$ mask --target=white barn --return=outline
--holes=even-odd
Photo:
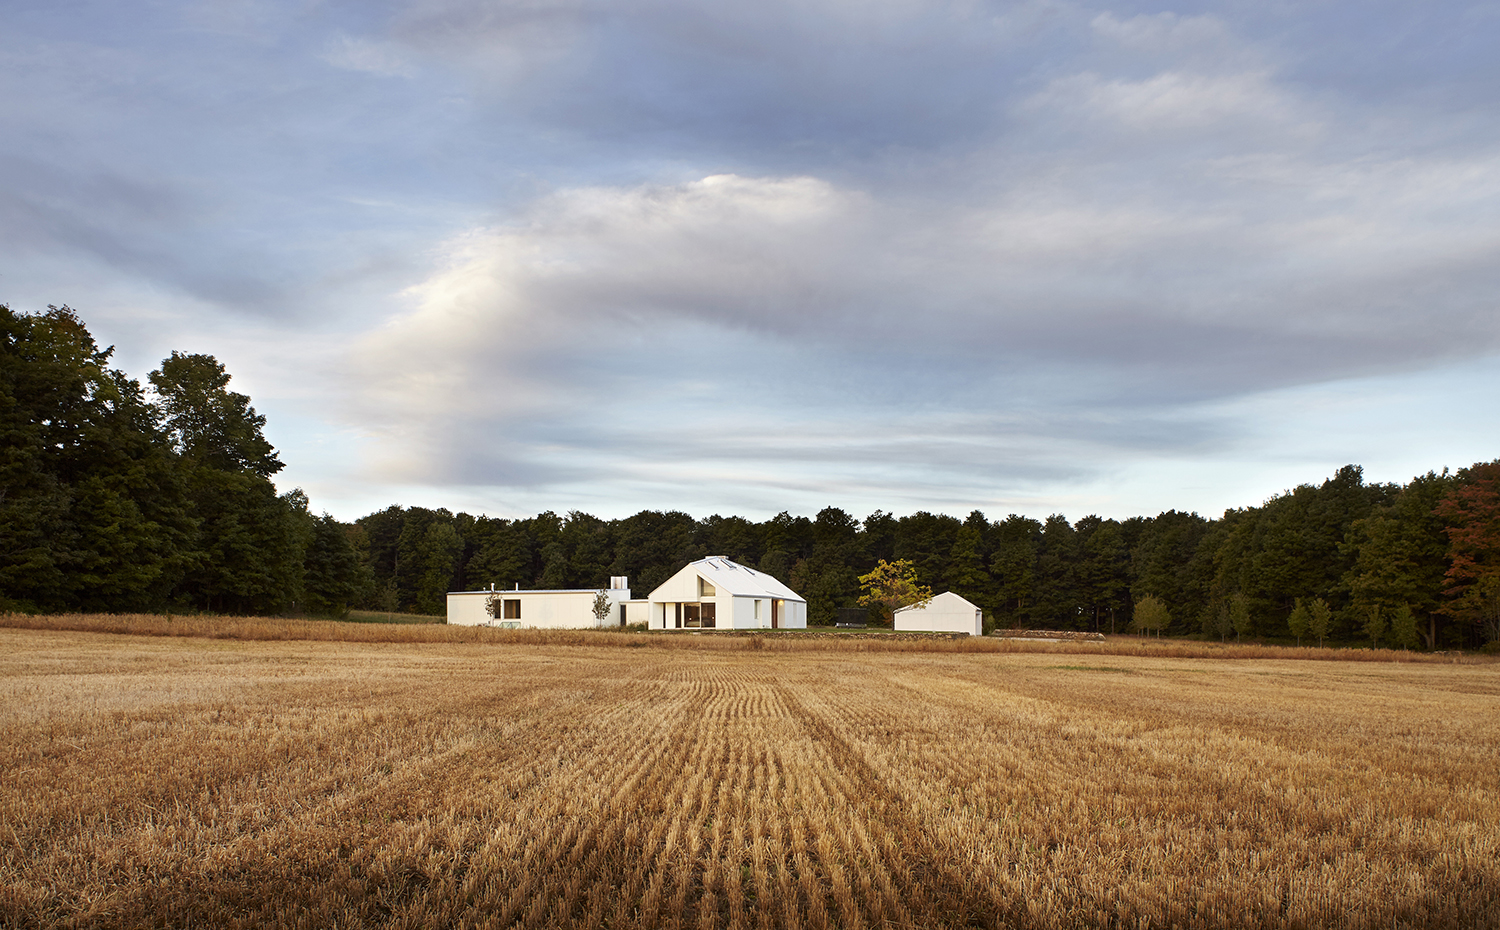
[[[605,592],[612,605],[609,615],[601,622],[593,613],[594,602],[599,589],[577,589],[449,592],[447,596],[447,623],[458,625],[489,625],[505,628],[576,629],[615,626],[646,621],[646,601],[632,600],[627,577],[615,576]],[[491,618],[486,605],[492,596],[500,601],[500,616]]]
[[[901,631],[944,632],[961,632],[976,636],[983,635],[982,610],[961,596],[950,591],[933,597],[925,606],[901,608],[894,612],[894,630]]]
[[[648,596],[650,629],[804,629],[807,624],[807,606],[805,600],[772,576],[736,563],[722,556],[710,556],[690,563],[653,591]]]

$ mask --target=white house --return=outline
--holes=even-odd
[[[648,597],[649,627],[653,629],[802,629],[807,625],[807,606],[805,600],[772,576],[746,567],[721,556],[710,556],[690,563],[653,591]]]
[[[647,602],[631,599],[627,576],[611,577],[605,593],[611,604],[610,614],[601,622],[593,613],[594,603],[599,589],[577,589],[449,592],[447,596],[447,623],[457,625],[491,625],[504,628],[539,628],[562,629],[593,628],[646,621]],[[486,606],[492,596],[500,601],[499,617],[491,617]]]
[[[945,592],[932,598],[925,606],[900,608],[894,612],[894,629],[898,631],[961,632],[976,636],[983,635],[982,612],[979,607],[953,592]]]

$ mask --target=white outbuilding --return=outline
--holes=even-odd
[[[901,608],[894,612],[894,629],[898,631],[943,632],[958,632],[978,636],[983,634],[982,612],[980,608],[961,596],[950,591],[934,596],[925,606]]]
[[[619,576],[610,578],[610,585],[604,591],[611,608],[603,621],[594,614],[595,601],[600,589],[516,590],[487,590],[447,593],[447,623],[458,625],[481,625],[508,628],[574,629],[618,626],[645,621],[646,602],[632,599],[627,577]],[[491,616],[487,607],[492,597],[498,602],[497,616]]]
[[[649,627],[653,629],[803,629],[807,622],[807,606],[805,600],[772,576],[736,563],[722,556],[710,556],[690,563],[653,591],[648,597]]]

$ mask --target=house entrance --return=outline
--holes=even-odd
[[[716,628],[716,604],[711,603],[683,603],[683,626],[687,628]]]

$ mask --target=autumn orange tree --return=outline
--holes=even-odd
[[[881,559],[873,570],[858,579],[864,592],[859,599],[860,606],[879,609],[884,622],[890,622],[896,610],[907,607],[922,606],[929,602],[933,595],[932,589],[919,583],[915,565],[909,560],[901,559],[891,563]]]
[[[1489,463],[1477,464],[1459,473],[1459,481],[1437,505],[1435,512],[1447,521],[1449,567],[1445,576],[1448,583],[1446,593],[1453,598],[1447,607],[1448,614],[1478,623],[1487,640],[1500,640],[1500,459]]]

